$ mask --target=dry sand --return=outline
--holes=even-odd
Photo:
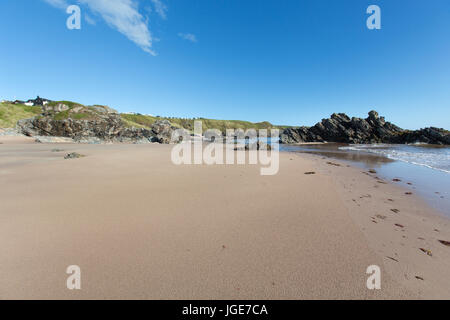
[[[57,145],[25,143],[0,137],[0,212],[0,299],[7,299],[309,299],[320,298],[333,299],[450,298],[450,248],[438,243],[438,239],[450,240],[450,221],[436,215],[421,200],[392,184],[379,183],[375,178],[345,165],[337,166],[327,164],[328,160],[315,156],[280,153],[280,172],[274,176],[261,176],[256,165],[204,166],[174,166],[170,160],[171,145]],[[82,274],[82,290],[66,289],[66,268],[70,265],[80,265]],[[382,269],[382,290],[368,290],[366,268],[375,264]],[[87,156],[79,159],[64,160],[63,155],[74,150]],[[432,257],[423,252],[419,248],[431,249]],[[389,209],[400,209],[397,214]],[[51,152],[55,148],[65,151]],[[309,170],[317,173],[305,175]]]

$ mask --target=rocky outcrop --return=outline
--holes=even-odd
[[[432,144],[446,145],[450,145],[450,132],[445,130],[441,128],[430,127],[414,131],[407,131],[403,133],[401,137],[402,143],[414,143],[418,142]]]
[[[258,141],[251,144],[246,144],[245,146],[245,150],[271,150],[271,144],[268,144],[262,141]]]
[[[85,157],[85,156],[76,152],[71,152],[73,153],[69,153],[64,156],[64,159],[76,159],[80,158]]]
[[[152,126],[153,141],[158,142],[163,144],[167,144],[171,143],[172,135],[174,129],[176,129],[171,126],[171,123],[167,120],[159,120],[161,121],[156,121]]]
[[[17,127],[20,132],[28,136],[39,137],[45,136],[56,137],[63,137],[72,139],[76,142],[90,143],[117,142],[145,143],[148,142],[171,143],[172,132],[175,129],[167,120],[155,122],[150,129],[125,127],[119,114],[112,112],[105,112],[92,119],[80,120],[69,118],[59,120],[50,114],[46,114],[30,119],[21,120],[17,123]],[[60,105],[51,107],[60,110],[66,109]]]
[[[287,144],[310,142],[336,142],[357,144],[380,143],[414,143],[419,142],[433,144],[450,144],[450,136],[449,132],[443,129],[433,128],[428,128],[414,131],[404,130],[393,124],[385,121],[384,117],[380,117],[376,111],[370,111],[367,119],[357,118],[350,118],[345,114],[341,113],[332,115],[331,118],[324,119],[312,127],[289,128],[282,131],[280,135],[280,142]]]
[[[247,151],[251,150],[254,151],[265,150],[269,151],[272,150],[271,144],[268,144],[264,142],[260,141],[256,141],[256,142],[249,143],[245,143],[245,145],[238,145],[234,147],[234,150],[237,151]]]

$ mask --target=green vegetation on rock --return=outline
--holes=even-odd
[[[42,111],[41,107],[37,106],[33,106],[17,105],[6,103],[0,103],[0,128],[12,128],[16,126],[17,121],[22,119],[31,118],[40,114]]]
[[[234,120],[220,120],[200,118],[196,119],[177,118],[167,117],[159,117],[137,114],[120,114],[120,117],[125,127],[130,127],[150,129],[153,124],[159,120],[167,120],[171,123],[173,127],[183,128],[193,132],[194,128],[194,120],[202,121],[203,132],[209,129],[218,129],[224,132],[228,129],[269,129],[273,128],[282,129],[287,126],[275,126],[268,122],[264,122],[254,123],[246,121]],[[66,101],[53,101],[48,103],[44,108],[48,114],[56,120],[74,119],[75,120],[94,120],[102,118],[104,114],[113,111],[107,107],[98,105],[92,106],[85,106],[76,102]],[[43,111],[41,107],[37,106],[31,107],[18,104],[0,103],[0,127],[14,127],[19,120],[40,116]]]
[[[254,123],[246,121],[236,120],[220,120],[200,118],[196,119],[177,118],[165,117],[158,117],[136,114],[120,114],[127,126],[150,128],[153,123],[159,120],[167,120],[175,127],[183,128],[193,132],[194,128],[194,120],[202,121],[202,127],[203,131],[210,129],[220,129],[223,133],[227,129],[272,129],[270,128],[279,129],[285,128],[287,126],[279,126],[273,125],[269,122],[264,122]]]
[[[70,118],[76,120],[90,119],[95,118],[95,115],[85,112],[69,112],[72,110],[67,110],[55,114],[54,117],[55,120],[62,120]]]
[[[69,101],[56,101],[50,102],[46,108],[53,108],[54,111],[52,111],[53,117],[56,120],[74,119],[75,120],[94,120],[99,118],[101,114],[99,110],[101,106],[85,106],[81,104]],[[64,106],[63,110],[58,112],[58,106]]]
[[[78,106],[82,106],[83,108],[83,105],[75,102],[69,101],[53,101],[48,103],[48,106],[54,107],[58,105],[58,104],[62,104],[66,105],[71,109]]]

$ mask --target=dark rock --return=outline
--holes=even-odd
[[[177,128],[172,127],[171,123],[167,120],[158,120],[153,125],[152,124],[151,131],[153,135],[152,141],[164,144],[167,144],[172,143],[172,137],[173,131]]]
[[[57,120],[50,116],[41,116],[29,119],[20,120],[17,125],[22,132],[24,134],[28,136],[52,136],[72,138],[76,141],[91,137],[96,137],[106,141],[114,140],[116,139],[120,140],[125,137],[130,137],[135,134],[123,126],[120,116],[116,115],[109,115],[107,116],[91,120],[78,120],[70,118],[61,120]]]
[[[76,159],[81,158],[86,156],[80,154],[76,152],[71,152],[73,153],[70,153],[64,156],[64,159]]]
[[[432,127],[414,131],[404,130],[393,124],[385,121],[384,117],[380,117],[376,111],[370,111],[366,119],[356,118],[350,118],[346,115],[342,113],[334,114],[328,119],[324,119],[312,127],[289,128],[282,131],[280,135],[280,142],[287,144],[309,142],[334,142],[360,144],[375,143],[424,143],[446,145],[450,145],[450,133],[446,130]]]
[[[441,128],[430,127],[414,131],[407,131],[402,134],[401,139],[402,143],[423,143],[443,145],[450,145],[450,132]]]
[[[256,141],[258,142],[250,143],[246,144],[244,149],[247,150],[271,150],[271,145],[261,141]]]
[[[260,141],[258,141],[257,144],[257,150],[270,150],[268,151],[272,150],[271,144],[268,144],[264,142]]]
[[[337,163],[329,162],[326,163],[329,165],[340,167],[341,165]]]

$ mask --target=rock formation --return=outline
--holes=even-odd
[[[155,122],[150,129],[129,127],[125,126],[119,114],[114,110],[105,106],[97,106],[87,107],[80,105],[73,105],[69,106],[63,103],[55,103],[43,106],[43,113],[39,116],[30,119],[26,119],[18,121],[17,126],[18,131],[28,136],[40,137],[44,136],[53,137],[61,137],[70,138],[77,142],[93,143],[110,142],[122,142],[145,143],[150,142],[171,143],[172,133],[175,128],[171,126],[170,122],[166,120]]]
[[[384,117],[380,117],[376,111],[370,111],[368,118],[364,119],[354,117],[350,119],[348,116],[342,113],[334,114],[328,119],[324,119],[312,127],[289,128],[282,131],[280,135],[280,142],[287,144],[307,142],[335,142],[359,144],[378,143],[424,143],[446,145],[450,145],[450,133],[446,130],[432,127],[414,131],[405,130],[400,128],[395,125],[385,121]]]
[[[17,124],[17,131],[28,136],[33,136],[39,141],[45,142],[60,139],[70,139],[76,142],[92,143],[115,142],[149,143],[147,142],[171,143],[172,133],[176,128],[167,120],[160,120],[150,124],[141,125],[137,124],[140,128],[133,127],[133,123],[123,118],[116,110],[101,105],[87,106],[67,101],[58,102],[38,97],[33,100],[28,100],[28,104],[41,107],[43,114],[30,119],[20,120]],[[376,111],[370,111],[366,119],[350,117],[343,113],[334,114],[311,127],[285,128],[280,135],[280,142],[287,144],[310,142],[336,142],[358,144],[381,143],[423,143],[443,145],[450,145],[450,134],[447,130],[431,127],[413,131],[402,129],[380,117]],[[212,141],[219,137],[223,137],[221,131],[210,129],[205,132],[205,140]],[[24,103],[19,100],[14,103]],[[266,148],[262,145],[257,147]]]

